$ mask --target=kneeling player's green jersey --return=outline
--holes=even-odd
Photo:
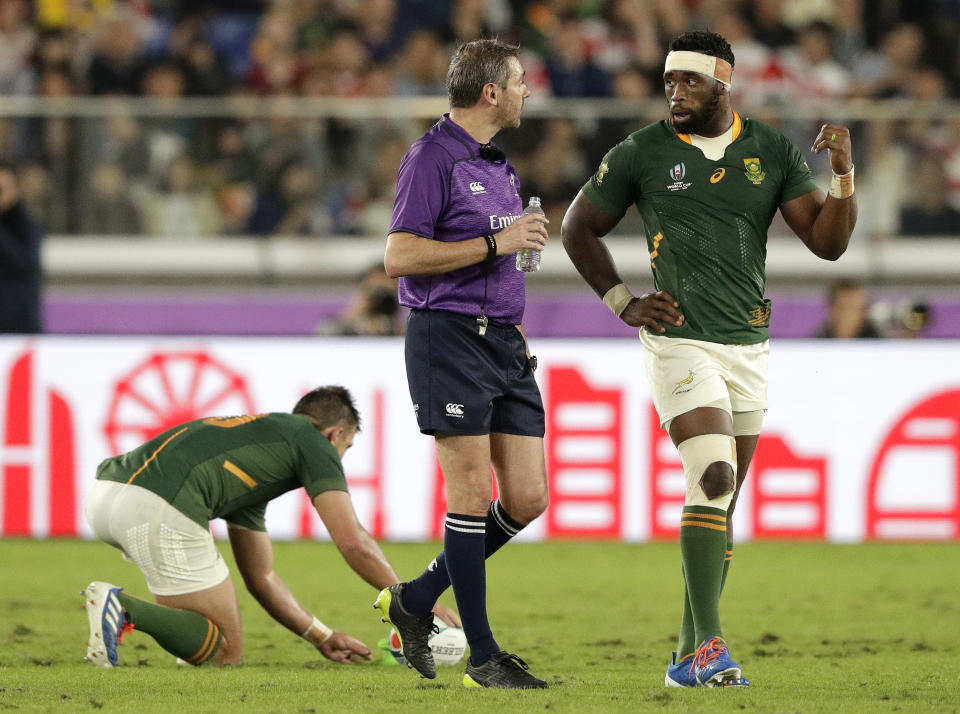
[[[729,344],[756,344],[769,338],[770,301],[764,298],[767,232],[779,205],[818,189],[801,154],[780,132],[758,121],[742,118],[734,113],[733,140],[720,160],[710,160],[684,135],[677,135],[669,121],[662,121],[635,132],[608,152],[596,173],[583,188],[583,193],[601,210],[619,219],[633,203],[643,220],[656,290],[665,290],[677,300],[686,319],[683,327],[666,326],[666,335]]]
[[[339,453],[306,416],[285,413],[210,418],[188,422],[167,430],[134,450],[105,460],[99,465],[97,478],[136,485],[154,492],[191,519],[207,528],[212,518],[221,517],[233,524],[256,530],[265,530],[265,514],[267,502],[302,485],[311,499],[325,490],[348,491]]]

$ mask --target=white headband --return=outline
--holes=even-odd
[[[666,58],[664,71],[685,71],[703,74],[720,82],[729,88],[732,82],[732,66],[726,60],[698,52],[690,51],[670,51]]]

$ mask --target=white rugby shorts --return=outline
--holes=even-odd
[[[142,571],[151,593],[165,596],[187,594],[219,585],[229,574],[228,567],[215,545],[211,532],[177,510],[158,495],[138,485],[96,480],[85,501],[86,517],[97,537],[122,551],[124,559],[133,563]]]
[[[767,409],[769,341],[748,345],[728,345],[704,341],[661,336],[641,328],[639,335],[645,350],[645,365],[652,398],[662,426],[670,420],[695,408],[719,401],[728,403],[732,413]]]

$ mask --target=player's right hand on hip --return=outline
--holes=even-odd
[[[658,333],[665,333],[664,323],[679,327],[684,324],[684,316],[680,309],[677,301],[666,291],[660,291],[634,298],[628,305],[620,317],[626,324],[636,327],[647,327]]]

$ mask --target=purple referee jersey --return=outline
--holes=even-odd
[[[516,172],[508,162],[488,160],[479,156],[479,143],[446,115],[412,146],[400,164],[396,198],[389,233],[404,232],[439,241],[454,242],[497,233],[521,216],[523,208]],[[515,269],[515,256],[507,255],[497,257],[493,270],[484,277],[481,262],[439,275],[408,276],[399,278],[399,303],[407,307],[421,309],[440,309],[473,316],[484,314],[492,319],[512,324],[521,324],[525,303],[525,274]]]

